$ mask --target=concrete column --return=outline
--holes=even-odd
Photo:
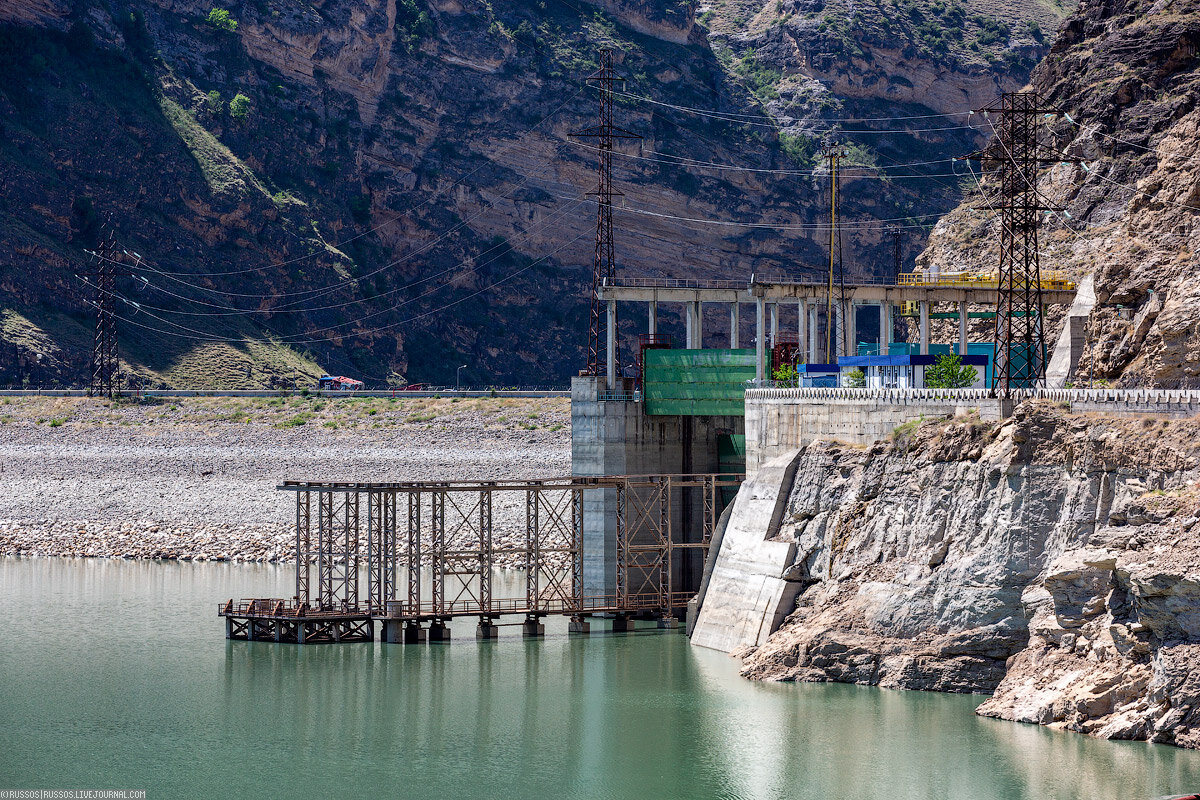
[[[798,354],[808,360],[808,303],[805,299],[798,302]]]
[[[730,305],[730,349],[739,349],[739,303],[735,302]]]
[[[771,325],[770,341],[773,346],[778,343],[779,317],[779,303],[772,303],[770,307],[770,327]]]
[[[879,320],[880,330],[879,337],[880,355],[888,355],[889,347],[892,336],[892,309],[891,304],[885,301],[879,305]]]
[[[607,311],[607,341],[606,357],[607,363],[606,367],[607,387],[609,391],[614,391],[616,384],[616,369],[617,308],[615,300],[609,300]]]
[[[807,312],[807,326],[810,332],[809,339],[809,352],[808,363],[818,363],[820,343],[819,331],[817,326],[818,310],[816,304],[809,304],[806,300]]]
[[[545,631],[545,627],[538,616],[529,615],[522,624],[522,632],[525,637],[539,637],[544,635]]]
[[[692,301],[687,303],[686,317],[686,346],[690,349],[699,349],[702,345],[702,304],[698,301]]]
[[[843,330],[843,354],[849,356],[857,356],[856,316],[857,308],[853,301],[848,300],[844,302],[844,318],[845,323]]]
[[[920,335],[920,354],[925,355],[929,354],[930,334],[930,302],[922,299],[919,303],[920,323],[919,321]]]
[[[959,341],[958,351],[960,355],[966,355],[968,351],[967,331],[968,327],[968,308],[965,299],[958,303]]]
[[[498,639],[498,628],[492,619],[481,619],[478,624],[476,631],[476,639],[482,641]]]
[[[654,336],[657,332],[658,314],[656,300],[651,300],[648,307],[648,333]]]
[[[590,623],[586,618],[580,615],[571,616],[568,626],[568,632],[574,634],[588,634],[590,631]]]
[[[761,382],[765,379],[765,299],[759,296],[756,300],[756,379]]]
[[[612,628],[612,632],[628,632],[636,629],[636,625],[634,620],[631,616],[623,614],[619,614],[613,617]]]
[[[430,642],[448,642],[452,639],[450,630],[442,620],[433,620],[430,624],[427,634],[427,640]]]

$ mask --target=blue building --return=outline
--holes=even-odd
[[[841,372],[841,385],[845,385],[847,371],[857,368],[865,374],[865,388],[925,388],[925,369],[934,366],[941,355],[932,353],[927,355],[915,354],[844,356],[840,358],[837,366]],[[977,378],[971,388],[986,388],[990,379],[990,355],[967,355],[959,357],[963,365],[975,367]]]

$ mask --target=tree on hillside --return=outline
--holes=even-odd
[[[239,92],[230,100],[229,107],[231,116],[236,120],[241,121],[246,119],[250,111],[250,101],[248,97]]]
[[[936,363],[925,370],[925,385],[929,388],[964,388],[972,386],[977,379],[978,374],[974,367],[962,365],[960,356],[956,354],[940,355]]]
[[[209,25],[219,30],[230,32],[235,32],[239,23],[236,20],[232,19],[228,10],[216,8],[212,8],[209,13],[206,20]]]

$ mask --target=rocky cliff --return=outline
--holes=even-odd
[[[1033,72],[1029,83],[1059,115],[1050,117],[1040,132],[1043,156],[1065,160],[1043,170],[1038,189],[1048,205],[1060,207],[1063,212],[1047,214],[1041,226],[1041,268],[1094,276],[1097,302],[1088,322],[1088,342],[1078,372],[1099,381],[1125,386],[1192,387],[1200,377],[1195,267],[1200,206],[1200,164],[1193,145],[1200,126],[1200,72],[1196,56],[1200,49],[1200,10],[1194,0],[1090,0],[1064,23],[1050,53]],[[986,175],[960,208],[939,221],[918,264],[934,269],[994,268],[998,258],[999,221],[989,207],[998,190],[994,180]],[[974,124],[987,132],[996,120],[976,118]],[[968,167],[961,169],[969,186],[977,185]]]
[[[125,247],[146,257],[137,277],[118,282],[125,368],[151,384],[250,386],[324,368],[381,382],[389,375],[448,382],[462,363],[467,383],[537,383],[562,379],[580,366],[594,226],[594,152],[567,135],[595,120],[596,94],[582,85],[602,45],[615,48],[628,95],[619,98],[618,123],[645,137],[616,160],[623,201],[618,216],[617,258],[626,274],[732,278],[809,274],[827,259],[827,179],[813,159],[817,134],[829,123],[770,107],[772,79],[729,40],[732,21],[717,31],[697,24],[695,3],[600,0],[587,4],[458,0],[323,0],[309,4],[254,0],[222,4],[215,18],[211,0],[18,0],[0,5],[0,186],[0,289],[0,383],[77,380],[88,369],[92,292],[82,273],[105,220],[111,217]],[[927,114],[953,102],[939,93],[961,83],[966,97],[1012,81],[996,77],[1017,61],[934,69],[907,28],[873,38],[877,53],[828,46],[805,81],[836,114]],[[958,187],[917,179],[848,179],[842,209],[847,220],[914,218],[907,244],[910,258],[923,241],[922,224],[958,203]],[[891,270],[891,248],[877,224],[845,238],[844,253],[853,271]],[[894,150],[872,150],[895,160],[932,147],[963,153],[980,141],[976,131],[952,129]],[[881,69],[915,88],[893,96],[875,91]],[[1025,48],[1015,33],[996,52]],[[668,311],[664,332],[682,328]],[[706,224],[711,221],[753,223],[752,227]]]
[[[794,611],[764,645],[744,651],[744,674],[757,679],[839,681],[897,688],[996,693],[979,708],[980,714],[1057,726],[1108,738],[1132,738],[1200,747],[1200,716],[1195,678],[1200,650],[1200,420],[1105,418],[1070,413],[1048,403],[1028,403],[1004,424],[985,424],[970,418],[900,428],[893,439],[864,449],[822,442],[801,450],[776,540],[795,546],[795,561],[783,576],[801,588]]]

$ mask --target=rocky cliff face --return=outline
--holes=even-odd
[[[826,442],[803,450],[779,539],[796,543],[796,564],[784,575],[805,585],[792,614],[765,645],[745,655],[744,675],[758,679],[840,681],[910,689],[996,693],[980,707],[980,714],[1057,726],[1108,738],[1133,738],[1200,747],[1196,678],[1200,648],[1200,530],[1200,421],[1093,417],[1038,403],[1023,405],[1009,421],[997,426],[970,419],[929,423],[863,450]]]
[[[1062,163],[1044,170],[1038,188],[1047,202],[1066,211],[1047,215],[1041,230],[1042,269],[1060,269],[1075,275],[1094,274],[1098,303],[1089,320],[1089,341],[1080,372],[1121,386],[1191,387],[1200,379],[1195,266],[1200,206],[1200,165],[1193,146],[1200,124],[1200,76],[1195,55],[1200,51],[1200,10],[1194,0],[1131,1],[1097,0],[1084,3],[1064,24],[1051,52],[1033,72],[1030,82],[1050,106],[1065,112],[1040,131],[1045,153],[1083,160],[1083,165]],[[994,268],[998,259],[998,219],[987,207],[996,190],[995,182],[985,177],[979,190],[936,226],[918,264],[941,269]],[[989,131],[991,120],[976,120],[980,128]]]
[[[139,277],[119,284],[125,366],[151,383],[247,386],[321,368],[381,381],[392,372],[415,380],[450,381],[462,363],[466,382],[528,383],[562,379],[580,366],[594,226],[594,152],[567,135],[594,122],[597,99],[583,84],[601,46],[612,46],[629,95],[619,99],[618,123],[645,137],[615,160],[624,203],[618,214],[617,258],[626,274],[732,278],[809,274],[827,261],[827,179],[813,159],[816,130],[778,121],[753,60],[698,24],[693,2],[489,3],[482,0],[323,0],[309,4],[254,0],[225,4],[236,30],[208,21],[208,0],[15,0],[0,7],[4,48],[0,48],[0,223],[7,246],[0,260],[0,383],[76,379],[88,369],[91,289],[76,277],[110,214],[124,244],[148,259]],[[969,68],[934,69],[899,37],[903,58],[827,47],[803,82],[840,110],[880,114],[879,95],[925,114],[942,88],[961,83],[969,97],[978,82]],[[954,207],[959,197],[953,183],[930,192],[921,181],[857,179],[846,180],[842,212],[848,220],[923,218]],[[844,239],[846,261],[857,272],[891,269],[891,244],[876,225]],[[973,131],[949,131],[912,146],[962,152],[975,146]],[[881,70],[913,85],[908,94],[878,95]],[[679,108],[716,109],[737,116],[713,118]],[[768,228],[711,225],[708,220],[771,224]],[[668,309],[662,332],[682,329]],[[923,238],[918,224],[907,243],[911,253]],[[979,91],[997,83],[990,66]],[[841,107],[841,91],[859,105]]]

